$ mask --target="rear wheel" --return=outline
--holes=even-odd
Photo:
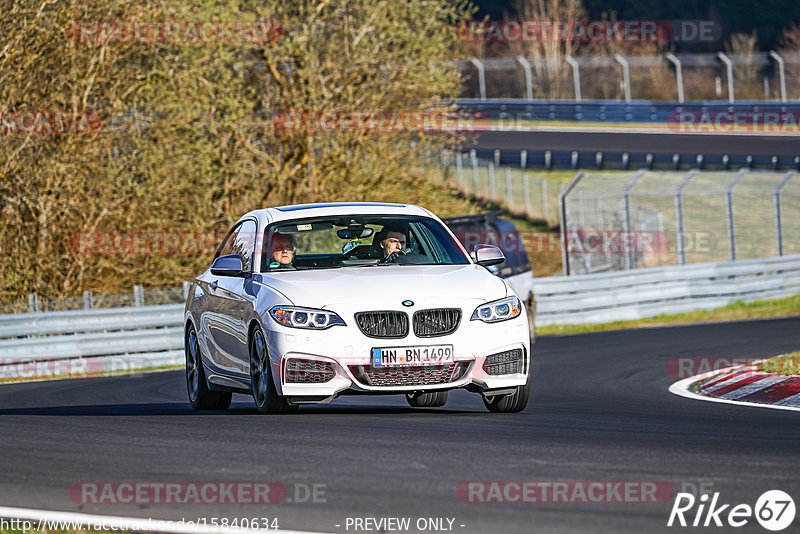
[[[271,373],[271,364],[264,336],[260,328],[256,328],[251,338],[250,349],[250,362],[251,390],[257,408],[260,413],[267,413],[276,414],[293,412],[297,408],[290,405],[284,396],[278,395]]]
[[[532,374],[529,368],[527,380],[524,385],[516,387],[513,393],[503,395],[483,396],[483,402],[489,411],[495,413],[516,413],[525,409],[527,405],[531,390],[532,380]]]
[[[440,407],[445,405],[448,399],[448,391],[433,391],[429,392],[415,392],[406,394],[406,398],[410,406],[415,407]]]
[[[185,339],[186,371],[187,392],[193,409],[198,410],[224,410],[230,406],[232,396],[231,392],[224,392],[210,391],[204,373],[196,330],[190,323],[186,330]]]

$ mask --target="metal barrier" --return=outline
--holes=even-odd
[[[156,306],[96,309],[62,312],[26,313],[0,316],[0,338],[6,338],[89,332],[157,328],[168,326],[180,326],[184,304],[169,304]],[[2,355],[2,346],[0,346],[0,355]]]
[[[741,101],[734,103],[707,101],[681,103],[677,102],[654,102],[648,101],[624,102],[609,100],[580,101],[570,100],[537,100],[499,99],[493,100],[462,99],[455,101],[459,108],[475,113],[479,113],[498,122],[497,127],[517,127],[524,126],[526,121],[571,121],[665,123],[670,120],[677,121],[679,113],[725,112],[744,113],[762,113],[766,111],[800,113],[800,102]]]
[[[630,271],[538,278],[533,282],[537,306],[536,325],[595,323],[645,318],[665,313],[676,313],[720,307],[734,302],[785,297],[800,293],[800,254],[784,257],[639,269]],[[182,306],[150,306],[150,307],[23,314],[0,317],[0,330],[6,339],[0,340],[0,378],[42,378],[88,372],[135,371],[156,367],[183,364]],[[40,337],[29,337],[33,332],[53,334]]]
[[[526,150],[473,149],[468,153],[463,153],[462,158],[474,157],[480,160],[492,160],[495,166],[504,165],[525,168],[543,168],[547,170],[556,168],[567,169],[627,170],[631,169],[672,170],[706,168],[727,170],[745,168],[756,168],[777,170],[786,169],[794,169],[800,171],[800,156],[706,154],[702,152],[683,153],[621,152]]]
[[[38,379],[71,376],[83,376],[116,372],[133,372],[160,367],[174,366],[183,364],[183,304],[162,305],[3,315],[0,319],[0,379]]]
[[[786,297],[800,293],[800,255],[773,258],[694,264],[572,276],[545,277],[534,279],[534,292],[537,304],[536,325],[599,323],[639,319],[667,313],[677,313],[716,308],[736,302]]]

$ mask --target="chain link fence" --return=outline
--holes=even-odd
[[[445,179],[449,180],[465,193],[475,198],[491,201],[506,208],[509,212],[541,220],[552,226],[557,225],[559,220],[558,196],[564,185],[555,181],[546,179],[527,171],[525,167],[506,166],[499,163],[499,151],[496,151],[495,160],[478,158],[475,149],[467,153],[447,151],[441,154],[441,163],[445,173]]]
[[[562,214],[562,240],[566,239],[567,246],[562,246],[565,274],[575,274],[689,263],[762,258],[800,253],[800,177],[796,171],[785,173],[743,169],[737,172],[705,172],[697,170],[686,172],[641,171],[610,175],[579,172],[563,192],[559,201]]]

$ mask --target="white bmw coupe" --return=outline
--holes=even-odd
[[[283,413],[305,403],[323,403],[345,394],[404,394],[412,407],[444,406],[450,389],[461,388],[480,394],[491,412],[518,412],[525,409],[532,385],[530,336],[526,309],[507,283],[484,268],[504,262],[502,251],[490,245],[477,245],[472,258],[441,220],[423,207],[399,204],[352,202],[284,206],[253,211],[241,217],[222,242],[210,267],[192,282],[185,310],[186,379],[189,399],[194,409],[225,409],[230,405],[232,392],[251,394],[260,413]]]

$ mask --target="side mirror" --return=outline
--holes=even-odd
[[[244,276],[242,257],[240,254],[231,254],[216,258],[213,262],[210,270],[213,275],[224,276],[232,276],[239,277]]]
[[[498,247],[484,244],[479,244],[475,246],[475,260],[477,264],[486,267],[503,263],[506,259],[502,251]]]

